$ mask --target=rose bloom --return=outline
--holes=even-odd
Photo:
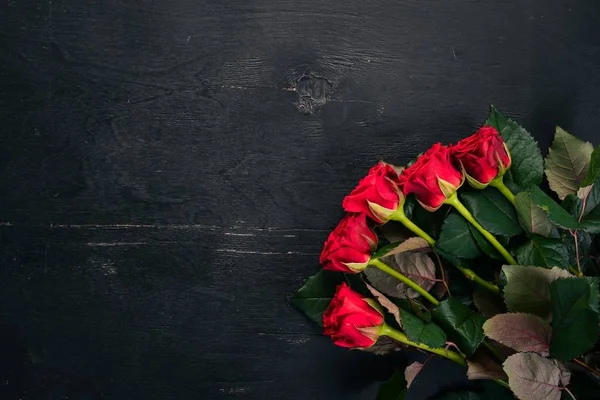
[[[346,212],[357,212],[364,213],[376,222],[381,223],[388,222],[390,215],[397,210],[401,200],[402,195],[397,185],[398,177],[398,172],[389,164],[383,162],[379,162],[369,170],[367,176],[360,181],[355,189],[347,196],[343,199],[343,207]]]
[[[371,305],[360,295],[352,290],[344,283],[338,286],[335,294],[329,306],[323,315],[324,334],[330,336],[335,344],[342,347],[353,348],[369,348],[378,340],[380,327],[384,325],[384,317],[382,313]]]
[[[455,145],[451,147],[452,156],[456,161],[464,170],[468,176],[476,181],[473,186],[480,188],[487,185],[495,178],[504,174],[511,164],[511,158],[508,150],[503,140],[496,129],[490,126],[483,126],[474,134],[460,141]],[[474,183],[469,179],[472,184]]]
[[[366,214],[353,213],[355,214],[347,214],[330,234],[326,241],[320,257],[320,262],[324,269],[349,273],[358,273],[366,268],[373,252],[377,247],[378,240],[377,236],[368,225]]]
[[[439,143],[437,143],[418,158],[414,164],[403,170],[400,176],[399,183],[404,195],[414,194],[416,198],[423,207],[431,211],[437,210],[444,202],[448,198],[453,195],[463,182],[463,174],[453,165],[449,148]]]

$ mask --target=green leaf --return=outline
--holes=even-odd
[[[598,146],[592,152],[589,166],[588,173],[586,177],[581,186],[587,186],[595,182],[600,176],[600,146]]]
[[[590,186],[582,188],[577,192],[577,196],[580,200],[580,206],[584,209],[578,208],[578,210],[582,218],[588,217],[593,214],[600,215],[600,210],[598,210],[600,203],[600,180],[599,180]]]
[[[431,314],[428,308],[417,300],[413,299],[404,299],[394,298],[390,300],[397,306],[402,309],[409,310],[416,315],[421,319],[427,322],[431,321]]]
[[[578,191],[588,172],[591,156],[594,149],[591,143],[582,140],[568,133],[557,126],[554,141],[549,149],[549,153],[545,161],[545,172],[550,187],[558,196],[562,200],[569,194],[574,194]]]
[[[600,313],[600,309],[599,298],[598,298],[600,278],[596,277],[583,277],[588,283],[590,287],[590,292],[589,305],[591,309],[597,313]]]
[[[402,369],[397,369],[389,380],[381,385],[377,394],[376,400],[405,400],[407,395],[407,387],[405,378],[404,373]]]
[[[433,348],[443,347],[446,343],[447,337],[445,333],[439,326],[432,322],[425,322],[416,316],[406,310],[400,309],[400,316],[403,329],[409,339],[415,342],[425,344]]]
[[[414,196],[409,196],[405,199],[404,206],[404,213],[406,217],[412,220],[413,218],[413,214],[415,207],[418,203],[415,198]]]
[[[538,187],[530,187],[528,190],[532,202],[542,209],[548,216],[551,222],[564,229],[578,229],[581,227],[578,221],[570,214],[553,200]]]
[[[565,198],[561,204],[561,207],[567,211],[571,215],[576,219],[578,219],[580,214],[581,208],[581,201],[576,195],[570,194],[565,197]]]
[[[551,283],[550,288],[552,307],[552,317],[553,337],[551,342],[550,351],[555,358],[566,361],[578,357],[593,346],[598,336],[598,312],[591,307],[592,298],[597,304],[598,294],[598,284],[592,285],[586,278],[570,278],[566,279],[559,279]]]
[[[594,185],[582,188],[578,191],[577,196],[570,195],[566,197],[563,206],[569,210],[576,218],[580,218],[581,220],[582,229],[590,233],[600,233],[600,179],[593,184]]]
[[[469,224],[469,229],[473,238],[482,252],[492,258],[503,260],[505,259],[473,225]],[[496,236],[496,238],[500,243],[504,245],[503,241],[508,242],[506,239],[501,236]]]
[[[482,325],[485,321],[485,317],[481,313],[475,312],[470,309],[455,298],[448,298],[440,303],[433,311],[434,318],[447,333],[450,339],[455,342],[458,346],[467,356],[471,356],[482,342],[484,337]]]
[[[589,269],[593,269],[593,260],[589,259],[592,249],[592,237],[588,232],[581,230],[577,230],[577,252],[575,245],[575,238],[570,233],[565,233],[562,240],[566,247],[569,255],[569,265],[573,266],[577,265],[576,254],[578,254],[581,267],[584,274],[589,275],[595,271]]]
[[[473,303],[472,298],[472,281],[468,280],[457,268],[446,268],[446,275],[450,292],[453,298],[457,299],[462,303],[469,306]],[[470,268],[474,266],[469,262],[472,260],[462,260],[443,252],[438,251],[438,254],[444,259],[454,266],[463,266],[466,268]]]
[[[344,281],[344,274],[337,272],[322,270],[309,278],[303,286],[290,299],[292,304],[299,308],[302,311],[312,320],[320,326],[323,326],[322,315],[328,306],[336,291],[336,287]]]
[[[510,237],[521,233],[521,227],[518,222],[517,215],[513,206],[499,191],[493,188],[488,188],[478,191],[461,193],[460,197],[479,223],[487,230],[493,234]]]
[[[434,238],[439,237],[442,225],[450,207],[445,205],[444,205],[434,212],[426,210],[417,202],[416,203],[411,219],[417,226]]]
[[[528,234],[534,234],[546,237],[556,237],[557,235],[556,228],[549,218],[545,211],[533,202],[529,193],[525,192],[521,192],[515,196],[515,206],[518,217],[519,223]]]
[[[444,252],[460,258],[475,258],[481,255],[481,253],[475,241],[470,232],[469,223],[461,216],[457,212],[452,212],[446,219],[443,224],[440,236],[435,246]]]
[[[528,265],[552,268],[556,266],[564,268],[568,268],[569,264],[569,255],[566,245],[559,239],[550,239],[535,235],[532,235],[529,241],[528,241],[515,250],[517,261],[522,265]]]
[[[509,312],[521,312],[533,314],[545,319],[548,317],[552,308],[550,301],[550,283],[559,278],[567,278],[572,276],[569,272],[556,267],[549,269],[540,267],[513,265],[506,265],[501,268],[507,278],[507,283],[504,289],[504,298]]]
[[[372,258],[374,259],[378,259],[385,256],[392,251],[402,243],[402,241],[397,241],[380,247],[372,254]]]
[[[510,152],[512,162],[510,167],[505,176],[505,179],[512,181],[521,187],[526,189],[532,186],[537,186],[541,184],[543,177],[543,160],[541,152],[536,142],[533,138],[530,133],[513,121],[507,118],[492,106],[490,110],[490,114],[486,123],[496,128],[503,138]]]

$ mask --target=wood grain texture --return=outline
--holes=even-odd
[[[545,148],[550,144],[555,124],[600,145],[600,72],[600,6],[597,1],[471,0],[336,1],[198,0],[145,1],[57,0],[8,0],[0,4],[0,386],[5,399],[197,399],[245,398],[250,399],[373,399],[378,381],[390,374],[391,365],[369,355],[337,349],[285,301],[287,297],[316,269],[321,244],[341,216],[340,200],[377,159],[403,164],[436,141],[452,142],[472,131],[484,120],[490,102],[525,124]],[[416,384],[410,398],[428,398],[438,389]]]

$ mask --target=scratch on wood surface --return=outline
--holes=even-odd
[[[95,229],[202,229],[213,230],[222,229],[222,227],[215,225],[189,224],[130,224],[124,223],[126,224],[50,224],[50,228]]]
[[[286,252],[273,252],[267,251],[245,250],[241,250],[226,248],[221,248],[214,251],[221,252],[229,253],[244,254],[248,254],[271,255],[305,255],[314,256],[318,253],[310,253],[290,251]]]
[[[237,85],[221,85],[221,88],[228,89],[246,90],[250,89],[250,87],[243,86]]]
[[[105,273],[105,275],[116,275],[117,273],[117,269],[115,268],[113,263],[109,262],[107,263],[102,263],[101,268]]]
[[[309,340],[308,338],[289,338],[283,337],[282,339],[284,340],[288,343],[294,345],[302,345],[310,341]]]
[[[222,393],[225,393],[233,395],[241,395],[246,393],[250,390],[247,388],[242,387],[238,388],[222,388],[218,390]]]
[[[375,102],[366,100],[345,99],[339,98],[333,98],[328,100],[330,102],[349,103],[369,104],[375,104]]]
[[[89,242],[88,241],[87,246],[94,247],[105,247],[124,246],[136,246],[148,244],[145,242]]]
[[[52,224],[47,225],[41,224],[21,224],[8,221],[0,221],[0,226],[9,227],[48,227],[52,229],[146,229],[163,229],[186,230],[209,230],[218,231],[226,229],[235,230],[244,230],[254,232],[310,232],[314,233],[329,232],[329,230],[304,228],[259,227],[235,225],[227,226],[196,224],[154,224],[140,223],[136,224],[130,223],[104,224]],[[251,233],[243,233],[225,232],[224,235],[243,236],[251,236]],[[284,237],[295,237],[295,235],[285,233]]]

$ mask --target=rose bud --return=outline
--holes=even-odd
[[[417,200],[424,208],[430,211],[435,211],[443,204],[446,199],[454,195],[456,191],[462,184],[464,180],[463,174],[453,165],[450,155],[450,149],[438,142],[417,159],[415,163],[403,170],[400,176],[399,183],[401,189],[405,195],[414,194]]]
[[[490,126],[483,126],[474,134],[460,141],[455,145],[451,147],[452,156],[465,173],[468,181],[474,187],[480,189],[485,187],[495,178],[503,176],[511,164],[511,158],[507,147],[503,140],[496,129]]]
[[[357,273],[365,269],[368,265],[372,253],[376,250],[378,241],[377,235],[369,228],[366,214],[347,214],[330,234],[326,241],[320,257],[320,262],[325,270],[330,270],[349,273]]]
[[[367,348],[372,346],[377,340],[384,322],[384,316],[378,309],[371,305],[372,303],[367,299],[350,289],[348,285],[344,283],[338,286],[335,294],[329,306],[323,315],[324,334],[330,336],[335,344],[342,347],[353,348]]]
[[[343,199],[343,207],[345,211],[364,213],[378,223],[386,223],[390,218],[390,216],[396,212],[399,206],[404,200],[403,196],[397,185],[398,173],[396,169],[388,163],[380,162],[369,170],[367,176],[360,181],[355,189]]]

